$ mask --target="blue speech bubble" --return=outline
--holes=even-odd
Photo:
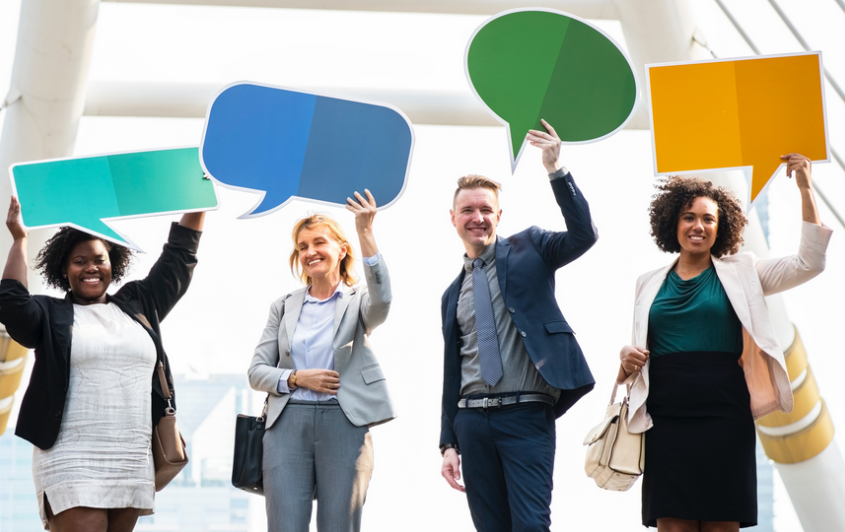
[[[397,201],[405,188],[414,141],[412,126],[401,112],[389,106],[336,98],[252,83],[236,83],[223,89],[209,105],[200,151],[201,164],[210,177],[222,185],[236,189],[262,193],[261,200],[243,218],[262,216],[278,210],[294,198],[343,206],[354,191],[370,190],[382,209]]]

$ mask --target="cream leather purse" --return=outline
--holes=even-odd
[[[585,469],[587,476],[594,479],[600,488],[617,491],[625,491],[631,488],[644,470],[645,433],[630,433],[627,428],[628,394],[618,403],[614,403],[618,384],[614,383],[613,390],[604,420],[590,431],[583,443],[587,448]],[[627,386],[631,385],[636,374],[632,374],[623,384]]]

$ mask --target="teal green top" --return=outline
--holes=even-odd
[[[650,356],[659,356],[674,353],[704,351],[740,354],[743,347],[742,326],[712,265],[695,277],[685,281],[680,278],[674,270],[670,271],[660,289],[650,309],[648,328],[648,341]]]

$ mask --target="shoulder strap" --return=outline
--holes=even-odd
[[[168,404],[168,408],[172,409],[172,405],[171,401],[172,397],[172,393],[170,388],[167,382],[164,365],[161,360],[159,360],[156,368],[156,372],[158,376],[163,394]]]

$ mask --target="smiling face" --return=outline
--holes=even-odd
[[[677,233],[677,238],[681,248],[681,253],[688,253],[693,255],[708,254],[716,241],[718,225],[718,204],[708,197],[696,197],[690,205],[682,210],[678,220]]]
[[[497,196],[492,190],[486,188],[462,189],[455,198],[453,208],[450,212],[451,220],[464,244],[469,258],[477,258],[486,247],[495,240],[497,227],[502,212],[499,208]]]
[[[330,228],[324,225],[316,225],[302,229],[297,236],[296,241],[299,262],[303,272],[315,282],[328,281],[336,285],[340,280],[340,264],[347,252],[347,244],[339,242]]]
[[[86,305],[106,302],[106,291],[112,280],[112,269],[108,250],[103,242],[97,238],[77,243],[72,249],[63,273],[67,278],[71,288],[72,298],[74,303]]]

